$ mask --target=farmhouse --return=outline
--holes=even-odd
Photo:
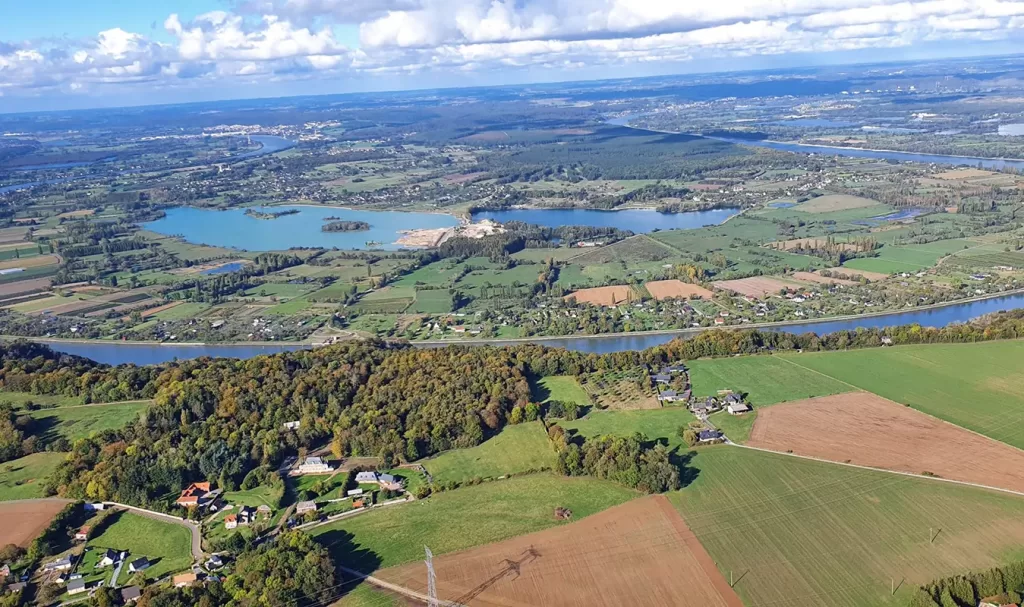
[[[665,384],[671,383],[672,379],[671,375],[663,374],[657,374],[651,377],[656,383],[660,383]]]
[[[289,430],[295,430],[299,429],[301,425],[301,421],[290,421],[283,424],[283,428]]]
[[[308,512],[317,512],[317,506],[315,502],[311,501],[305,501],[299,502],[296,506],[296,513],[300,515],[304,514]]]
[[[129,562],[129,572],[133,573],[144,570],[150,567],[151,564],[146,557],[142,557]]]
[[[681,365],[675,365],[667,366],[662,369],[662,373],[670,374],[685,373],[687,370],[685,366],[680,364]]]
[[[360,483],[377,483],[377,473],[374,471],[363,471],[357,473],[356,477],[356,481]]]
[[[117,552],[111,549],[107,549],[102,553],[95,567],[104,567],[111,566],[119,560]]]
[[[350,497],[355,496],[359,496],[363,494],[363,489],[359,488],[355,488],[357,489],[351,489],[346,492],[346,496]]]
[[[84,579],[79,579],[68,582],[66,590],[69,595],[74,595],[79,594],[86,591],[86,585]]]
[[[236,514],[228,514],[224,519],[224,524],[226,529],[235,529],[238,524],[238,518]]]
[[[47,572],[69,570],[72,566],[72,561],[70,556],[66,556],[55,561],[52,561],[43,566],[43,570]]]
[[[199,506],[204,505],[210,501],[211,486],[209,482],[191,483],[181,494],[175,503],[180,506],[187,507]]]
[[[183,573],[172,577],[172,584],[176,587],[184,587],[193,585],[198,579],[197,573]]]
[[[76,533],[74,539],[77,541],[87,541],[89,536],[90,530],[90,526],[82,526]]]
[[[121,592],[122,602],[127,605],[136,601],[140,598],[142,593],[140,588],[137,586],[131,586],[122,589]]]
[[[205,564],[208,569],[218,569],[224,565],[223,561],[219,555],[214,554],[207,560]]]
[[[728,412],[732,415],[738,415],[746,413],[751,411],[751,408],[747,404],[740,402],[736,402],[738,403],[729,404],[726,408]]]
[[[718,430],[713,430],[707,429],[701,431],[698,436],[700,443],[710,443],[715,442],[721,440],[723,436],[722,432]]]
[[[84,507],[86,511],[103,511],[106,506],[104,503],[100,502],[98,503],[85,503]]]
[[[259,514],[268,516],[273,512],[270,506],[266,504],[262,504],[256,508],[256,512]]]
[[[674,390],[665,390],[660,392],[658,396],[658,400],[664,402],[675,402],[683,400],[683,395]]]
[[[329,473],[333,471],[333,468],[320,457],[312,456],[306,458],[302,464],[298,468],[298,472],[301,474],[318,474]]]

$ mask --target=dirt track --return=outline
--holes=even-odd
[[[572,524],[435,558],[439,598],[467,605],[484,607],[665,605],[701,607],[743,607],[739,599],[677,511],[664,496],[649,496],[620,505]],[[425,589],[424,565],[419,562],[376,572],[375,577],[422,593]]]
[[[12,543],[22,547],[27,547],[49,523],[54,516],[67,504],[67,500],[58,499],[28,500],[4,502],[0,502],[0,519],[4,524],[0,525],[0,546]]]
[[[942,478],[1000,488],[1024,493],[1024,451],[982,436],[869,393],[855,392],[776,405],[759,410],[747,445],[760,448],[835,461],[917,474],[930,473]]]

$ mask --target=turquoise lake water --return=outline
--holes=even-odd
[[[161,234],[182,236],[187,242],[254,251],[285,250],[295,247],[316,247],[346,249],[368,249],[367,241],[380,242],[374,248],[393,250],[401,248],[395,244],[402,230],[452,227],[458,224],[458,220],[452,215],[385,211],[360,211],[328,207],[296,206],[257,207],[260,211],[275,212],[294,209],[300,212],[272,219],[259,219],[245,215],[245,209],[215,210],[180,207],[167,210],[165,218],[142,224],[144,228]],[[369,230],[354,232],[326,232],[320,231],[327,217],[337,217],[342,220],[363,221],[371,225]]]
[[[572,225],[600,227],[612,227],[631,231],[638,234],[651,232],[655,230],[691,229],[720,224],[728,218],[737,213],[737,209],[719,209],[668,214],[655,211],[641,209],[610,211],[583,209],[510,209],[508,210],[484,211],[473,212],[472,217],[474,221],[489,219],[500,222],[517,221],[549,227]]]

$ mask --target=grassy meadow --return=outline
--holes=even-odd
[[[554,400],[575,403],[579,405],[589,405],[591,401],[589,395],[583,389],[575,377],[571,376],[549,376],[538,378],[532,385],[534,398],[538,401],[545,402]]]
[[[739,357],[695,360],[688,362],[693,392],[697,397],[715,395],[719,390],[728,389],[747,394],[747,400],[756,406],[760,406],[852,391],[849,385],[807,369],[792,364],[775,356],[743,356]]]
[[[310,532],[330,550],[335,563],[354,567],[367,572],[422,559],[424,545],[429,545],[435,556],[510,538],[562,524],[553,515],[555,507],[568,507],[573,513],[572,520],[577,520],[639,496],[636,492],[616,484],[584,477],[567,478],[548,473],[540,473],[500,481],[490,482],[433,495],[428,499],[372,511],[356,517],[315,528]]]
[[[692,485],[669,496],[725,576],[736,579],[735,588],[747,605],[771,605],[777,607],[815,605],[845,607],[852,605],[904,606],[913,587],[939,577],[995,566],[1018,554],[1024,537],[1024,499],[984,490],[794,458],[787,456],[725,446],[700,450],[690,464],[700,471]],[[899,585],[894,597],[889,593],[892,583]]]
[[[584,418],[571,421],[560,421],[559,424],[568,430],[574,430],[583,436],[590,437],[605,435],[629,436],[638,431],[652,440],[664,439],[669,446],[676,447],[684,445],[677,429],[695,420],[694,416],[683,407],[667,407],[661,409],[645,410],[593,411]]]
[[[787,354],[782,357],[809,370],[827,375],[955,424],[1020,448],[1024,448],[1024,341],[995,341],[983,343],[919,345],[820,353]]]
[[[152,401],[144,400],[118,403],[63,407],[33,411],[29,414],[44,428],[38,434],[48,441],[61,436],[72,442],[81,438],[85,438],[103,430],[118,429],[137,419],[142,412],[149,407]]]
[[[184,526],[152,519],[128,512],[120,512],[112,515],[113,521],[105,525],[99,534],[89,540],[88,545],[89,549],[104,548],[130,552],[129,561],[145,556],[153,565],[144,571],[147,579],[157,579],[165,575],[188,569],[192,562],[190,532]],[[126,565],[121,572],[120,580],[123,584],[131,575]]]
[[[0,501],[40,498],[45,496],[43,484],[46,479],[68,455],[64,453],[39,452],[0,464]]]
[[[481,444],[471,448],[451,450],[421,462],[434,478],[435,482],[463,482],[475,478],[491,478],[554,466],[554,452],[549,443],[541,422],[530,422],[506,427],[498,434]]]

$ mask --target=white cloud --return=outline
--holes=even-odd
[[[241,0],[234,11],[212,11],[187,20],[173,13],[162,21],[169,38],[165,43],[117,27],[101,31],[92,40],[0,43],[0,89],[9,91],[46,87],[94,91],[90,84],[155,82],[167,85],[188,80],[315,78],[317,74],[410,74],[429,70],[459,72],[528,68],[567,70],[599,66],[699,61],[703,59],[900,47],[923,42],[996,40],[1019,36],[1024,26],[1024,0],[724,0],[720,1],[668,0]],[[332,25],[358,24],[360,47],[351,49],[337,39]]]

